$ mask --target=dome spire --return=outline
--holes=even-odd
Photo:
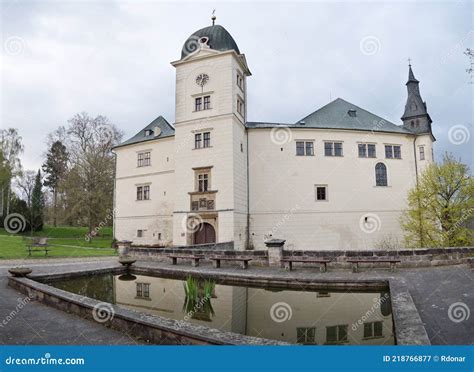
[[[212,16],[211,18],[213,27],[215,24],[216,17],[215,14],[216,9],[215,8],[212,12]]]

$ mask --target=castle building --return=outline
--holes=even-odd
[[[171,63],[176,69],[175,123],[171,124],[160,115],[131,138],[114,148],[116,156],[115,218],[114,223],[115,237],[120,240],[131,240],[135,245],[152,246],[180,246],[217,243],[231,244],[236,250],[265,249],[264,241],[270,238],[286,239],[285,249],[326,250],[370,249],[383,241],[404,238],[399,222],[408,193],[425,167],[433,161],[433,144],[435,140],[431,130],[431,120],[420,94],[419,85],[410,65],[407,86],[408,95],[401,125],[397,125],[340,98],[335,100],[293,123],[256,122],[247,120],[247,80],[251,75],[247,60],[228,31],[213,21],[213,25],[194,32],[184,43],[180,59]]]

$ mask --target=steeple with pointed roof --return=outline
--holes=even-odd
[[[406,84],[407,88],[407,98],[404,113],[401,119],[405,128],[414,133],[419,134],[431,133],[431,125],[432,121],[427,111],[427,107],[421,96],[419,88],[419,82],[414,75],[411,64],[409,64],[408,80]]]

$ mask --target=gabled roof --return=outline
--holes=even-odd
[[[336,129],[355,130],[411,134],[411,132],[404,128],[388,121],[357,106],[340,98],[333,101],[300,120],[294,124],[289,125],[278,123],[270,123],[248,122],[247,125],[248,128],[268,128],[282,126],[287,126],[291,128],[309,128]]]
[[[138,143],[174,136],[175,130],[173,126],[164,118],[161,116],[159,116],[144,128],[131,138],[114,147],[115,148]],[[155,128],[160,128],[160,134],[155,136]],[[146,135],[147,130],[152,132],[148,135]]]

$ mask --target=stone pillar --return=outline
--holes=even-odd
[[[117,244],[119,256],[124,256],[128,255],[130,247],[131,247],[132,241],[129,241],[126,240],[122,241],[118,241]]]
[[[284,244],[286,240],[280,239],[273,239],[265,241],[265,245],[267,246],[268,254],[268,258],[269,266],[272,267],[282,267],[283,251]]]

